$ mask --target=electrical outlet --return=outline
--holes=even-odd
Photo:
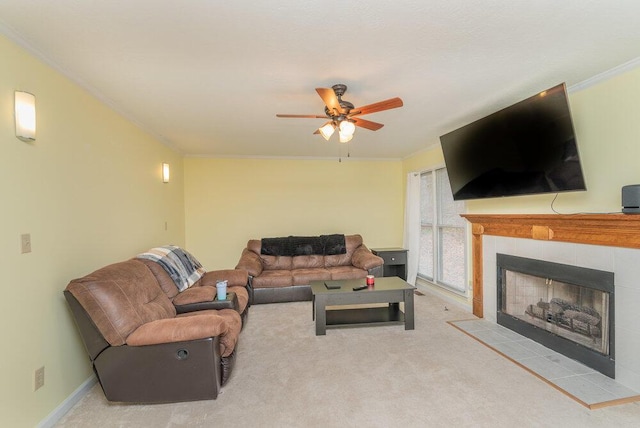
[[[34,371],[34,391],[35,391],[44,386],[45,377],[45,367],[43,366]]]
[[[28,234],[22,234],[21,237],[21,253],[30,253],[31,251],[31,239],[30,234],[26,233]]]

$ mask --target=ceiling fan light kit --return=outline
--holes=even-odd
[[[349,135],[346,135],[342,133],[339,133],[339,142],[342,143],[348,143],[353,138],[353,134]]]
[[[333,122],[329,122],[324,125],[318,129],[318,130],[323,137],[328,141],[333,134],[336,128],[336,126]]]
[[[376,131],[384,126],[383,124],[370,121],[360,118],[359,116],[396,108],[403,106],[403,101],[398,97],[375,103],[357,108],[351,103],[341,98],[347,90],[347,86],[343,84],[337,84],[329,88],[316,88],[316,91],[325,103],[324,116],[318,115],[304,115],[276,114],[277,117],[286,118],[320,118],[329,119],[329,121],[315,131],[314,134],[319,134],[328,141],[334,133],[337,127],[339,133],[339,142],[344,143],[349,142],[353,137],[356,126],[371,130]]]
[[[347,119],[340,121],[340,133],[343,135],[350,136],[348,135],[353,135],[355,131],[355,124]]]

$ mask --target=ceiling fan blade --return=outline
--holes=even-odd
[[[320,96],[330,112],[336,112],[343,114],[347,112],[341,107],[338,99],[333,89],[331,88],[316,88],[316,90],[319,95]]]
[[[321,118],[325,119],[328,117],[325,115],[301,115],[283,114],[276,114],[276,117],[285,118]]]
[[[378,130],[384,126],[383,124],[366,120],[361,118],[357,118],[355,117],[351,119],[354,121],[354,122],[356,126],[360,127],[374,131]]]
[[[390,99],[364,106],[352,109],[349,116],[362,115],[369,114],[381,111],[397,108],[403,106],[403,101],[399,97],[395,97]]]

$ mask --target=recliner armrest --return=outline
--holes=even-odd
[[[149,322],[142,325],[132,332],[126,339],[126,344],[130,346],[138,346],[187,341],[201,339],[218,336],[221,336],[226,333],[229,327],[225,319],[217,314],[211,313],[196,316],[171,318],[161,319]]]
[[[217,297],[212,300],[182,304],[176,304],[174,301],[174,305],[178,314],[199,311],[213,309],[217,310],[222,309],[233,309],[239,312],[239,303],[236,294],[228,291],[226,300],[217,300]]]
[[[224,357],[230,355],[235,347],[242,324],[240,316],[235,310],[222,309],[218,311],[211,311],[197,312],[176,317],[156,320],[143,324],[131,333],[126,339],[126,344],[130,346],[138,346],[189,341],[214,337],[220,337],[220,354]]]

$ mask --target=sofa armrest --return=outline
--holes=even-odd
[[[239,312],[239,303],[236,294],[228,291],[226,300],[217,300],[217,296],[211,300],[191,302],[193,303],[176,304],[174,300],[174,305],[178,314],[213,309],[217,310],[222,309],[233,309]]]
[[[360,245],[354,252],[352,256],[352,265],[365,270],[369,270],[376,267],[384,265],[384,260],[380,257],[373,254],[365,245]]]
[[[247,286],[249,274],[247,270],[241,269],[226,269],[222,270],[217,270],[208,272],[204,274],[199,283],[201,286],[211,286],[215,287],[217,281],[226,280],[228,281],[228,286]]]
[[[250,249],[245,248],[242,253],[239,261],[235,268],[235,269],[246,270],[248,274],[254,277],[258,276],[262,273],[263,269],[262,261],[258,254],[249,250]]]

